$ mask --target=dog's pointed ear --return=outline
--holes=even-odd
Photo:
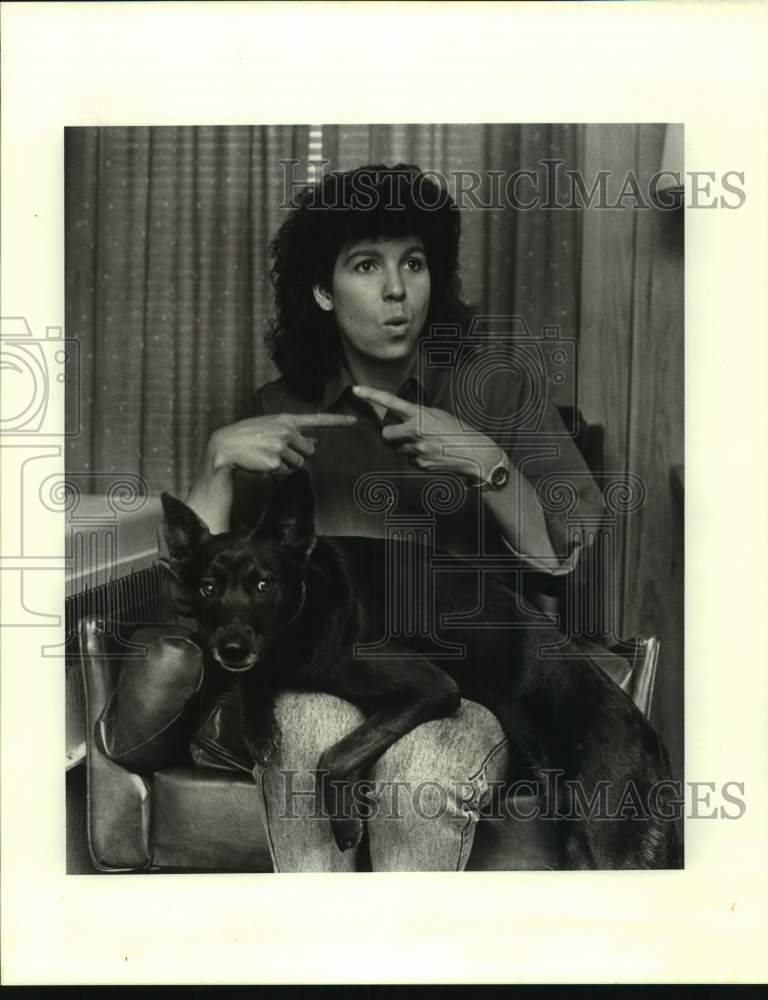
[[[293,555],[303,561],[308,558],[314,547],[316,540],[314,520],[314,500],[310,478],[306,470],[299,469],[281,481],[258,526],[253,533],[274,538]]]
[[[167,492],[163,492],[161,498],[164,514],[164,534],[169,554],[172,561],[186,561],[199,545],[209,537],[209,530],[206,524],[199,518],[195,512],[180,500]]]
[[[174,613],[186,617],[194,617],[194,606],[180,573],[176,567],[175,563],[168,559],[162,557],[158,559],[158,563],[163,573],[163,577],[161,582],[162,592],[169,605],[173,609]]]

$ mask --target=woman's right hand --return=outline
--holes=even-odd
[[[308,432],[315,428],[328,427],[349,427],[357,422],[357,417],[323,413],[310,414],[282,414],[249,418],[221,428],[212,434],[209,444],[212,470],[218,472],[225,468],[241,468],[248,471],[282,475],[286,475],[304,464],[305,460],[315,454],[316,440]]]
[[[356,417],[319,413],[306,415],[286,414],[249,418],[218,429],[210,437],[197,475],[186,502],[207,525],[213,535],[229,530],[230,517],[233,498],[233,469],[238,468],[257,473],[285,475],[304,464],[305,460],[315,452],[316,442],[307,432],[319,427],[349,427],[357,422]]]

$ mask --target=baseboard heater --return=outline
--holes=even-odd
[[[163,514],[159,497],[136,498],[134,509],[120,510],[114,498],[108,495],[80,495],[66,515],[65,628],[66,648],[65,666],[66,672],[65,762],[67,770],[79,764],[85,756],[85,720],[84,699],[77,647],[77,626],[83,615],[96,615],[110,621],[162,621],[161,570],[158,564],[157,532]]]

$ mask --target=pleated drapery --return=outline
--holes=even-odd
[[[506,180],[517,171],[530,170],[542,175],[546,159],[563,161],[558,173],[581,168],[582,126],[572,125],[451,124],[447,125],[346,125],[325,127],[323,151],[332,168],[349,169],[367,162],[414,163],[445,178],[448,188],[455,197],[457,186],[471,187],[470,176],[479,175],[479,187],[461,198],[462,218],[461,270],[466,297],[489,316],[518,315],[533,329],[560,324],[569,336],[576,332],[580,276],[580,212],[535,207],[524,210],[513,208],[504,189]],[[533,200],[530,187],[520,186],[521,201]]]
[[[306,158],[305,128],[271,127],[69,129],[66,138],[66,243],[67,335],[80,341],[80,369],[75,380],[69,372],[68,396],[79,392],[81,433],[70,441],[67,467],[80,472],[141,473],[152,489],[186,490],[210,431],[246,413],[254,387],[273,374],[262,343],[270,306],[267,247],[288,209],[282,209],[284,184],[281,161]],[[105,480],[93,480],[94,491]]]
[[[188,490],[207,437],[216,428],[247,414],[253,389],[275,374],[262,342],[271,310],[267,245],[286,215],[287,176],[295,183],[312,176],[309,126],[223,126],[219,127],[75,128],[66,131],[66,334],[80,342],[79,370],[67,372],[67,407],[79,409],[80,433],[67,442],[67,469],[98,493],[110,476],[126,472],[142,474],[152,492],[167,488],[182,495]],[[572,211],[478,207],[463,199],[462,275],[466,297],[490,317],[521,316],[533,333],[557,325],[566,337],[578,336],[581,213]],[[544,159],[561,159],[564,169],[581,167],[581,128],[573,125],[450,125],[315,125],[312,149],[337,170],[372,162],[410,162],[444,176],[453,194],[459,176],[480,175],[475,199],[483,205],[492,204],[493,171],[540,170]]]

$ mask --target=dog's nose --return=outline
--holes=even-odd
[[[243,640],[230,638],[220,646],[221,651],[224,656],[229,659],[235,660],[244,658],[249,651],[248,644]]]
[[[245,669],[251,666],[258,651],[258,644],[253,629],[249,626],[242,626],[240,622],[234,622],[217,630],[214,646],[214,654],[221,665],[230,670]]]

